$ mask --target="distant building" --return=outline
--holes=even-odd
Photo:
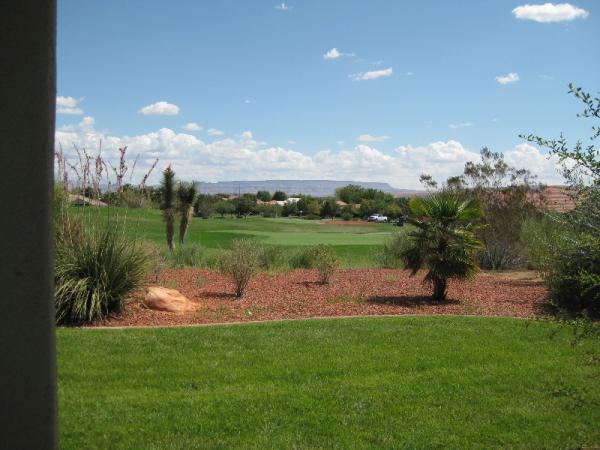
[[[107,206],[107,203],[101,201],[96,199],[89,198],[80,194],[69,194],[69,201],[72,205],[81,206]]]

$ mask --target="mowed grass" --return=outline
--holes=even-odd
[[[409,227],[398,228],[388,224],[343,225],[343,221],[335,220],[339,225],[301,219],[250,217],[246,218],[235,218],[228,217],[210,219],[192,218],[186,241],[201,245],[210,251],[229,247],[233,239],[247,237],[256,239],[267,245],[283,246],[289,249],[318,244],[327,244],[332,245],[340,257],[344,267],[375,267],[380,259],[379,253],[385,240],[394,232],[405,232]],[[165,227],[158,209],[137,209],[80,207],[71,209],[89,222],[104,223],[109,215],[122,220],[128,234],[152,241],[160,245],[165,245]]]
[[[408,317],[317,320],[205,327],[148,329],[58,329],[58,360],[60,443],[66,449],[97,448],[162,449],[204,448],[280,449],[296,448],[596,448],[600,443],[599,341],[590,338],[572,346],[573,330],[555,323],[495,318],[437,317]]]

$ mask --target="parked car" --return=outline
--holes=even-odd
[[[368,221],[371,222],[383,223],[388,221],[388,217],[381,214],[374,214],[368,217]]]
[[[399,217],[398,216],[397,222],[396,220],[393,225],[402,227],[408,219],[408,216],[404,215],[403,215]]]

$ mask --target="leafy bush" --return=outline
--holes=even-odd
[[[403,255],[409,244],[409,240],[405,234],[401,233],[395,233],[384,242],[381,253],[377,257],[382,267],[387,268],[404,268]]]
[[[577,241],[563,247],[557,255],[547,278],[549,288],[554,302],[559,306],[571,311],[586,311],[595,316],[600,315],[600,241],[589,237],[582,237]]]
[[[315,255],[312,247],[302,247],[294,253],[289,260],[289,264],[292,269],[311,269],[316,267]]]
[[[170,267],[176,268],[191,267],[198,267],[202,265],[204,252],[203,247],[199,244],[189,243],[184,246],[179,246],[172,251],[165,255],[165,257]]]
[[[319,274],[319,282],[322,284],[328,284],[334,272],[339,266],[339,260],[333,248],[330,245],[320,244],[312,248],[314,261]]]
[[[224,252],[220,259],[220,271],[231,278],[235,284],[235,293],[238,298],[242,296],[250,280],[257,272],[260,265],[260,248],[257,242],[253,240],[244,238],[233,240],[229,251]]]
[[[260,268],[266,270],[270,270],[283,267],[287,264],[286,258],[286,254],[282,247],[278,246],[268,245],[259,246],[259,264]]]
[[[100,319],[111,313],[119,311],[122,307],[125,298],[143,285],[146,273],[147,256],[137,241],[127,238],[113,226],[108,226],[98,230],[84,230],[78,239],[64,240],[55,247],[55,294],[56,320],[58,324],[90,322]]]

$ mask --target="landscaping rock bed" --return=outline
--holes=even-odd
[[[159,283],[166,287],[178,290],[195,304],[195,310],[178,314],[151,310],[143,305],[143,295],[128,302],[120,315],[108,318],[96,324],[102,326],[161,326],[308,318],[316,317],[373,315],[441,314],[533,317],[541,313],[546,301],[547,291],[543,283],[530,272],[499,274],[482,273],[467,281],[450,281],[447,302],[433,302],[429,297],[431,290],[428,284],[422,283],[424,273],[411,277],[407,271],[388,269],[350,269],[337,271],[329,285],[317,284],[318,274],[313,270],[301,270],[271,274],[261,274],[252,279],[243,298],[235,298],[232,281],[213,271],[194,269],[172,269],[164,272]]]

